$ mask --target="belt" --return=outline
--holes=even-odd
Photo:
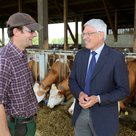
[[[35,120],[36,119],[36,115],[34,115],[28,118],[20,117],[15,117],[9,116],[8,115],[7,120],[13,123],[24,124],[25,124],[29,123]]]

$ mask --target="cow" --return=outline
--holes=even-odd
[[[64,68],[65,64],[63,59],[60,59],[56,60],[56,61],[52,66],[48,73],[47,74],[41,82],[39,87],[39,91],[41,91],[47,93],[50,89],[52,84],[57,84],[57,83],[62,81],[62,80],[66,78],[64,72]]]
[[[47,105],[49,108],[54,108],[55,105],[62,104],[63,103],[65,98],[64,95],[58,95],[59,91],[56,86],[55,84],[52,84],[49,97]]]
[[[127,105],[131,104],[132,102],[133,104],[135,94],[136,84],[136,59],[126,59],[126,61],[128,69],[128,75],[129,81],[130,95],[124,99],[124,100],[120,102],[120,106],[121,110],[125,110]]]
[[[127,61],[128,70],[129,74],[129,78],[128,76],[129,80],[130,94],[125,100],[125,102],[126,104],[131,103],[132,103],[132,102],[134,99],[135,92],[136,86],[136,59],[129,61]]]
[[[126,56],[126,62],[128,70],[128,74],[129,82],[130,95],[127,97],[122,101],[120,101],[120,111],[121,111],[125,112],[129,110],[127,106],[133,104],[135,96],[136,82],[136,59],[132,58],[129,57],[128,59]]]
[[[59,83],[57,87],[55,87],[57,86],[53,84],[50,91],[49,99],[47,105],[48,107],[53,108],[57,105],[61,104],[66,101],[70,99],[72,96],[71,92],[70,91],[69,84],[68,86],[69,76],[68,78],[64,80],[60,83]]]
[[[64,61],[64,59],[62,58],[60,58],[56,60],[51,67],[51,68],[47,74],[41,82],[38,87],[38,91],[34,91],[37,93],[40,93],[41,97],[43,95],[45,95],[46,98],[48,92],[50,91],[52,84],[57,84],[63,80],[67,78],[66,77],[70,71],[69,64],[65,64]],[[65,76],[65,72],[67,72],[66,74]]]

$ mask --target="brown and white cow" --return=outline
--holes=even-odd
[[[71,91],[70,93],[70,89],[68,83],[69,78],[68,78],[64,80],[60,83],[59,84],[57,88],[54,83],[52,86],[50,92],[49,100],[48,101],[47,106],[51,108],[55,107],[57,105],[61,104],[65,101],[69,100],[72,96]]]
[[[127,98],[126,96],[126,100],[125,98],[124,101],[120,102],[120,107],[121,109],[125,109],[127,105],[133,102],[135,94],[136,84],[136,59],[127,59],[126,61],[128,69],[128,71],[129,75],[128,73],[129,82],[130,94]]]
[[[58,59],[60,60],[56,60],[56,61],[52,66],[48,73],[47,72],[47,76],[46,74],[45,77],[41,82],[39,87],[39,91],[41,91],[47,93],[50,89],[52,84],[58,84],[56,83],[60,82],[66,78],[64,72],[65,72],[64,69],[65,64],[63,59]]]
[[[54,64],[53,64],[51,68],[47,74],[41,82],[38,88],[38,91],[35,91],[35,92],[40,94],[41,96],[45,94],[50,91],[52,84],[57,84],[66,78],[65,75],[66,77],[65,71],[68,71],[69,73],[68,69],[69,71],[69,67],[67,63],[66,65],[64,62],[64,59],[62,58],[59,59],[58,58]],[[67,68],[68,70],[66,70]]]
[[[49,97],[47,104],[48,107],[50,108],[54,108],[54,106],[58,105],[63,103],[65,98],[64,95],[58,95],[59,90],[57,88],[55,84],[52,84]]]

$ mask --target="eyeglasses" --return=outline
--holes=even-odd
[[[82,37],[86,36],[89,37],[94,34],[99,32],[87,32],[89,33],[84,33],[83,32]]]
[[[30,33],[34,33],[36,31],[28,29],[22,29],[25,31]]]

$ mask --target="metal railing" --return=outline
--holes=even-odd
[[[38,80],[42,81],[47,73],[48,71],[48,67],[49,55],[57,55],[58,57],[58,59],[63,58],[64,58],[64,63],[67,63],[68,56],[72,56],[74,60],[75,55],[77,52],[77,50],[76,49],[72,50],[55,50],[57,49],[49,50],[33,49],[27,49],[28,62],[30,60],[34,60],[39,62],[39,67],[40,73],[39,77],[40,79]],[[66,75],[66,65],[64,65],[64,75]],[[37,66],[38,68],[38,65]],[[37,73],[36,74],[37,76]]]

